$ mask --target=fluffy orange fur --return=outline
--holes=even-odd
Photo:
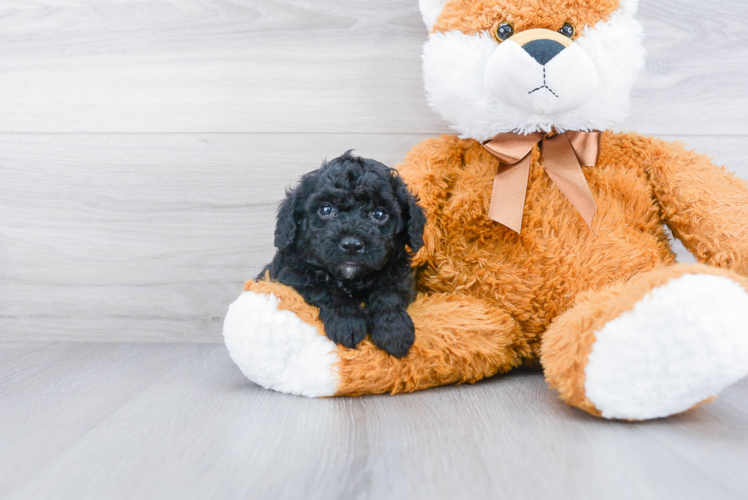
[[[514,0],[453,0],[448,2],[432,30],[438,32],[458,30],[468,34],[473,34],[491,28],[498,22],[509,22],[517,32],[533,28],[545,28],[555,31],[561,28],[566,22],[570,22],[580,31],[587,26],[592,26],[598,22],[607,19],[619,6],[618,0],[525,0],[521,2]]]
[[[517,323],[506,313],[494,308],[487,308],[481,301],[468,297],[435,295],[428,297],[420,296],[408,310],[416,325],[416,341],[407,357],[399,360],[378,349],[368,337],[354,350],[337,347],[340,363],[335,368],[341,382],[338,395],[410,392],[439,385],[476,381],[499,372],[504,372],[520,364],[523,357],[529,355],[529,348],[522,342]],[[272,294],[279,299],[279,309],[292,311],[304,321],[316,327],[320,335],[324,335],[324,326],[319,317],[319,309],[307,304],[295,290],[285,285],[266,279],[257,282],[250,280],[245,283],[244,290],[265,294]]]
[[[534,355],[538,355],[541,336],[553,319],[568,308],[580,291],[591,289],[599,290],[611,284],[674,261],[646,169],[639,152],[652,145],[639,136],[604,133],[598,167],[583,169],[599,208],[594,223],[598,236],[592,233],[578,213],[545,173],[538,148],[534,149],[521,235],[485,217],[489,206],[493,179],[499,162],[477,142],[448,136],[427,141],[413,149],[399,169],[433,218],[427,227],[425,247],[416,255],[415,264],[419,266],[418,283],[421,291],[469,295],[501,308],[517,320]],[[459,153],[459,159],[445,166],[445,148]],[[433,170],[441,166],[438,176]]]
[[[416,342],[406,358],[397,359],[378,349],[368,338],[356,350],[337,348],[340,359],[337,369],[341,382],[338,395],[350,395],[409,392],[441,385],[466,382],[473,383],[481,379],[518,366],[530,351],[520,332],[516,321],[507,313],[473,297],[444,294],[436,294],[429,296],[420,296],[408,309],[416,327]]]
[[[545,175],[539,151],[534,149],[521,235],[486,218],[492,183],[499,162],[475,141],[448,136],[426,141],[413,149],[398,169],[419,196],[429,215],[424,247],[415,258],[420,293],[417,319],[418,337],[437,336],[435,326],[456,319],[456,314],[446,311],[442,302],[448,296],[453,302],[468,301],[472,306],[506,313],[518,323],[498,345],[507,346],[501,356],[503,362],[495,371],[538,359],[546,332],[554,320],[570,309],[576,301],[588,299],[576,315],[588,326],[592,311],[606,309],[606,297],[635,277],[652,275],[646,286],[657,286],[657,277],[677,275],[674,256],[662,222],[670,225],[703,262],[745,274],[748,264],[748,245],[744,225],[748,196],[746,184],[683,147],[636,135],[603,133],[601,155],[597,166],[583,169],[600,209],[594,221],[598,237],[591,232],[577,212]],[[472,381],[472,377],[455,378],[454,367],[449,365],[447,353],[416,351],[398,363],[396,370],[375,350],[344,351],[340,364],[341,394],[406,390],[461,381]],[[554,357],[552,349],[542,363],[567,401],[595,414],[595,410],[573,390],[563,390],[561,379],[580,389],[580,374],[588,352],[576,348]],[[496,325],[480,321],[470,325],[474,332],[458,339],[463,352],[483,352],[476,339],[482,341]],[[591,328],[568,341],[590,346],[595,328]],[[428,375],[413,384],[411,377],[428,364]],[[349,390],[353,381],[369,381],[365,389]],[[641,287],[627,291],[633,298],[641,293]],[[474,360],[470,357],[462,359],[468,370]],[[712,268],[693,268],[696,273]]]
[[[627,282],[620,282],[601,291],[592,290],[580,294],[577,298],[574,306],[556,319],[544,335],[541,358],[546,379],[551,387],[557,390],[564,401],[599,417],[600,413],[585,395],[585,369],[588,357],[596,339],[595,332],[600,330],[606,323],[633,309],[636,303],[654,288],[664,285],[670,280],[686,274],[706,274],[729,277],[737,281],[748,291],[748,281],[732,271],[704,265],[678,265],[664,266],[638,276]]]
[[[651,289],[687,272],[729,276],[748,287],[741,275],[748,275],[748,231],[745,225],[748,203],[748,185],[702,157],[679,146],[633,134],[603,133],[598,166],[583,168],[599,209],[594,221],[597,237],[544,172],[539,149],[534,149],[521,235],[515,233],[486,217],[498,161],[477,142],[449,136],[428,140],[415,147],[398,168],[429,214],[424,246],[414,258],[420,295],[409,310],[416,326],[416,343],[405,359],[391,358],[366,339],[356,351],[338,347],[339,395],[412,391],[445,384],[475,381],[523,364],[536,364],[540,358],[548,380],[565,401],[594,414],[600,414],[584,395],[584,368],[597,329],[626,310]],[[292,289],[276,283],[248,283],[247,290],[278,295],[283,308],[293,311],[324,334],[317,309],[307,305]],[[704,265],[678,266],[662,223],[669,225]]]
[[[722,268],[731,269],[743,275],[748,275],[748,198],[746,194],[746,181],[729,174],[724,168],[717,168],[704,156],[685,151],[681,145],[674,146],[663,142],[656,142],[647,153],[647,160],[650,165],[648,173],[664,219],[672,231],[697,258],[701,262]]]

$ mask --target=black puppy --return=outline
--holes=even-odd
[[[275,235],[276,256],[257,278],[262,280],[269,271],[270,278],[292,287],[310,304],[320,308],[320,317],[330,340],[353,349],[370,333],[373,342],[380,348],[397,357],[406,356],[415,339],[414,326],[406,310],[415,295],[410,252],[415,252],[423,246],[422,236],[426,220],[424,212],[395,170],[375,161],[352,156],[350,150],[342,156],[324,164],[321,168],[303,176],[299,185],[288,193],[279,210]]]

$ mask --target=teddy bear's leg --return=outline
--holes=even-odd
[[[643,420],[678,414],[708,400],[729,385],[748,375],[748,280],[730,271],[703,265],[677,265],[660,268],[604,290],[580,295],[572,308],[556,318],[544,336],[540,359],[549,385],[559,391],[563,400],[592,414],[612,419]]]
[[[233,360],[248,379],[266,388],[281,392],[311,397],[332,396],[337,392],[338,380],[333,369],[339,359],[336,353],[336,344],[324,336],[318,317],[318,310],[306,304],[299,294],[290,287],[276,283],[248,281],[245,286],[245,292],[230,306],[224,322],[223,332],[225,344]]]
[[[515,320],[507,313],[474,297],[457,295],[436,294],[428,296],[420,296],[408,309],[416,328],[416,340],[408,355],[400,360],[375,347],[368,338],[355,349],[338,348],[339,362],[337,366],[340,381],[338,395],[350,395],[409,392],[442,385],[467,382],[472,383],[484,378],[520,365],[531,352]]]
[[[293,289],[277,283],[249,282],[245,291],[230,308],[224,324],[224,339],[232,358],[249,379],[269,389],[311,397],[406,392],[452,383],[473,382],[519,365],[531,353],[515,321],[506,313],[473,297],[440,295],[420,296],[408,310],[416,327],[416,341],[406,358],[398,359],[375,347],[367,337],[355,350],[336,345],[324,336],[324,328],[318,317],[318,310],[306,304]]]

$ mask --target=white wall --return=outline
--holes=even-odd
[[[272,254],[273,213],[285,187],[326,158],[350,149],[393,165],[419,140],[449,130],[425,104],[420,77],[420,50],[426,35],[415,0],[40,0],[4,0],[0,5],[0,339],[219,341],[223,312],[247,278],[253,277]],[[748,178],[748,3],[741,1],[641,0],[640,17],[645,24],[650,62],[633,97],[632,117],[623,128],[681,140]]]

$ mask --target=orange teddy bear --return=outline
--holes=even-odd
[[[230,308],[223,328],[230,355],[248,378],[272,390],[309,396],[325,396],[407,392],[447,384],[471,382],[524,365],[541,365],[548,382],[567,403],[604,418],[644,420],[687,411],[748,374],[748,236],[748,189],[746,183],[679,145],[637,135],[605,132],[626,113],[630,91],[644,60],[640,25],[634,18],[637,0],[420,0],[421,11],[431,33],[424,49],[424,77],[429,103],[460,134],[425,141],[413,149],[398,168],[429,214],[424,246],[414,259],[420,296],[409,310],[416,326],[416,343],[405,359],[391,357],[366,340],[356,349],[345,349],[327,340],[317,312],[288,287],[272,282],[247,282],[246,290]],[[698,258],[699,265],[676,264],[666,227]]]

